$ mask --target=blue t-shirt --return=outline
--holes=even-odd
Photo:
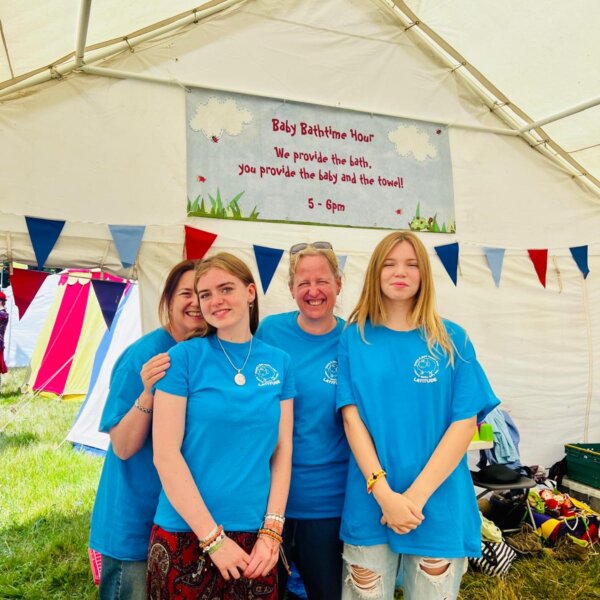
[[[322,335],[313,335],[302,330],[298,324],[298,310],[267,317],[261,322],[257,335],[263,340],[288,352],[291,357],[296,381],[297,393],[294,400],[294,436],[292,476],[286,515],[293,518],[328,518],[341,516],[348,465],[349,450],[340,413],[336,411],[335,400],[337,381],[337,358],[338,344],[345,322],[338,317],[336,327],[329,333]]]
[[[352,324],[343,333],[340,341],[337,406],[356,405],[360,415],[373,440],[378,457],[392,490],[402,493],[410,486],[423,469],[451,423],[475,416],[480,420],[499,403],[476,357],[474,349],[464,330],[454,323],[444,321],[456,349],[453,368],[441,352],[430,352],[420,329],[404,332],[394,331],[382,326],[373,327],[368,321],[365,326],[365,344],[356,325]],[[455,558],[480,555],[480,519],[473,486],[465,455],[456,468],[432,495],[423,509],[425,518],[419,527],[407,534],[399,535],[380,523],[381,510],[374,497],[366,492],[366,482],[355,460],[351,456],[340,537],[346,542],[355,545],[373,545],[387,543],[394,552],[435,557]]]
[[[234,384],[235,371],[228,361],[215,336],[205,338],[196,338],[180,343],[170,351],[171,365],[164,378],[156,384],[156,389],[187,398],[185,429],[181,451],[205,504],[215,520],[228,531],[258,531],[266,510],[271,480],[270,461],[278,439],[280,416],[280,401],[293,398],[296,392],[289,367],[290,359],[286,353],[257,339],[253,340],[251,353],[242,372],[247,379],[244,386]],[[178,532],[191,531],[190,527],[176,511],[162,489],[154,522],[167,531]],[[249,350],[249,343],[232,343],[220,340],[233,363],[238,367],[243,365]]]
[[[153,463],[152,441],[150,433],[142,448],[134,455],[125,461],[117,458],[110,444],[106,455],[98,488],[91,522],[90,547],[104,555],[120,560],[146,560],[150,533],[161,487],[159,478]],[[144,363],[157,354],[165,352],[175,345],[175,341],[165,329],[160,328],[144,336],[126,349],[116,362],[111,375],[110,390],[100,422],[100,430],[107,433],[127,414],[143,390],[143,385],[140,372]]]

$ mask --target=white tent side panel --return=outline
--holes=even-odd
[[[98,430],[102,413],[108,395],[110,378],[114,364],[124,350],[141,336],[141,324],[139,308],[139,296],[138,285],[133,287],[127,298],[121,314],[116,324],[116,329],[97,376],[94,386],[89,392],[80,412],[66,438],[71,442],[103,450],[107,450],[110,440],[109,435]]]
[[[113,58],[106,66],[215,88],[450,124],[450,141],[457,235],[422,234],[433,262],[441,313],[467,327],[495,389],[521,430],[523,462],[548,465],[562,457],[564,442],[600,441],[600,312],[600,202],[594,193],[520,139],[454,127],[454,123],[507,128],[450,70],[416,45],[414,36],[377,4],[367,0],[315,2],[258,0],[245,3],[235,12],[216,16],[169,37]],[[147,225],[138,261],[144,331],[155,328],[158,296],[169,268],[183,256],[184,223],[218,234],[214,249],[229,249],[247,261],[258,278],[252,243],[286,250],[293,242],[328,239],[347,260],[339,311],[345,317],[356,302],[370,253],[385,231],[186,218],[185,87],[77,75],[38,88],[35,92],[1,106],[0,117],[0,164],[13,175],[0,190],[2,226],[9,233],[12,256],[34,263],[34,258],[23,214],[68,220],[48,263],[62,265],[76,259],[81,266],[103,266],[123,276],[131,273],[121,267],[106,224]],[[285,254],[266,296],[259,298],[263,315],[294,308],[286,284],[287,259]],[[455,288],[435,255],[434,246],[454,241],[460,244],[459,281]],[[500,288],[495,287],[483,253],[486,246],[507,248]],[[543,289],[526,252],[531,248],[549,248],[548,283]],[[570,256],[569,247],[588,244],[590,274],[585,282]],[[0,258],[8,259],[6,236],[0,236]]]

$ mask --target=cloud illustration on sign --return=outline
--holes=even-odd
[[[428,133],[412,125],[410,126],[404,126],[400,125],[396,130],[389,132],[388,139],[395,145],[396,151],[399,155],[404,156],[412,154],[416,160],[421,161],[429,159],[433,159],[437,157],[437,150],[435,146],[430,143]]]
[[[245,125],[251,122],[253,118],[252,114],[247,109],[239,108],[236,102],[232,99],[228,99],[223,102],[216,98],[210,98],[205,104],[201,104],[196,107],[196,112],[194,116],[190,121],[190,127],[195,131],[201,132],[210,140],[214,140],[219,138],[224,134],[235,136],[241,133]]]

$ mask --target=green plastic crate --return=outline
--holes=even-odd
[[[595,488],[600,488],[600,444],[567,444],[565,447],[567,462],[567,474],[570,479]]]

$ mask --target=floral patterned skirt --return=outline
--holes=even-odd
[[[151,535],[148,559],[147,586],[148,598],[152,600],[277,600],[277,570],[276,565],[265,578],[250,579],[245,578],[225,580],[211,558],[200,551],[196,535],[190,532],[176,533],[168,532],[154,524]],[[251,552],[256,540],[256,533],[242,532],[227,532],[228,536],[247,552]]]

